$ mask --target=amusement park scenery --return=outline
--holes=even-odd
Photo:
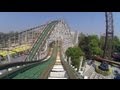
[[[0,12],[0,79],[120,79],[120,30],[119,32],[120,24],[120,12]]]

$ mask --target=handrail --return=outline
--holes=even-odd
[[[68,63],[64,60],[62,56],[61,49],[60,50],[60,56],[61,62],[68,75],[69,79],[83,79],[83,77],[79,75],[78,74]]]

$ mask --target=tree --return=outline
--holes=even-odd
[[[91,56],[96,55],[102,55],[103,54],[103,50],[99,47],[99,38],[98,37],[93,35],[94,36],[89,36],[91,37],[90,40],[89,44],[90,54]]]
[[[115,52],[120,53],[120,39],[116,36],[114,36],[113,41],[113,52]]]
[[[100,55],[100,57],[103,53],[103,51],[100,47],[100,40],[98,36],[96,35],[92,35],[84,36],[86,35],[82,35],[80,36],[79,37],[79,46],[85,54],[86,59],[91,59],[92,57],[92,55]],[[81,36],[82,36],[82,37],[81,38]]]
[[[114,36],[113,39],[113,52],[116,52],[120,53],[120,39],[116,36]],[[101,49],[104,50],[105,38],[105,36],[101,36],[100,39],[100,43],[99,44]]]
[[[104,50],[105,38],[105,36],[100,36],[99,47],[103,50]]]
[[[88,36],[84,35],[85,34],[80,34],[79,39],[79,46],[84,53],[85,53],[85,57],[88,58],[89,58],[90,53],[89,50],[88,43],[89,45],[89,40]]]
[[[86,37],[85,34],[81,33],[80,33],[78,37],[78,43],[81,44],[82,43],[84,38]]]
[[[103,54],[103,50],[101,48],[97,47],[91,47],[90,49],[92,50],[90,50],[92,55],[98,55],[102,56]]]
[[[80,57],[84,55],[84,54],[80,48],[79,47],[75,47],[74,46],[73,51],[74,52],[71,58],[72,64],[73,65],[74,65],[76,69],[77,67],[77,72],[79,70],[80,62]]]
[[[67,61],[69,62],[69,57],[73,56],[72,55],[72,47],[69,47],[66,51],[65,53],[67,57]]]
[[[72,57],[71,58],[71,62],[74,67],[75,65],[75,69],[76,67],[78,72],[79,69],[80,59],[80,56],[84,55],[84,54],[80,48],[78,47],[71,47],[67,49],[66,52],[67,57]],[[67,61],[69,61],[68,58],[67,59]]]

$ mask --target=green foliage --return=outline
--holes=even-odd
[[[79,67],[80,61],[80,56],[83,56],[84,54],[80,48],[78,47],[70,47],[66,50],[65,54],[66,52],[67,57],[71,57],[71,62],[74,67],[75,65],[75,69],[76,67],[78,71]],[[67,59],[67,61],[68,61],[68,60]]]
[[[116,52],[120,53],[120,39],[116,36],[114,36],[113,42],[114,48],[114,52]]]
[[[96,40],[94,41],[99,42],[99,39],[97,35],[90,35],[88,36],[89,40]]]
[[[114,36],[113,41],[113,52],[117,52],[120,53],[120,39],[116,36]],[[100,39],[100,43],[99,44],[101,49],[104,50],[105,37],[106,36],[101,36]]]
[[[70,57],[72,56],[73,50],[72,52],[72,47],[69,47],[66,51],[65,53],[67,57]],[[68,58],[67,59],[67,61],[69,61]]]
[[[105,37],[104,36],[100,36],[99,45],[99,46],[103,51],[104,49]]]
[[[83,40],[85,37],[86,36],[82,33],[80,33],[78,37],[78,42],[79,44],[85,42]]]
[[[102,50],[98,47],[91,47],[90,50],[92,55],[100,55],[100,57],[103,53],[103,50]]]
[[[113,51],[120,53],[120,44],[115,46],[115,50]]]
[[[65,51],[67,52],[65,52],[68,57],[73,57],[78,58],[83,55],[83,54],[82,50],[78,47],[70,47]]]
[[[81,36],[79,36],[79,46],[83,51],[84,52],[87,59],[91,59],[92,55],[102,55],[103,54],[103,50],[101,49],[99,44],[100,44],[100,41],[97,35],[88,35],[88,36],[86,36],[84,35],[84,37],[82,36],[82,38],[81,38]],[[81,39],[83,39],[81,40]],[[80,38],[81,38],[81,39]]]
[[[95,39],[90,39],[89,45],[92,47],[98,47],[98,43],[99,41]]]
[[[80,38],[78,39],[79,41],[79,46],[84,53],[85,53],[85,57],[88,58],[90,56],[90,52],[88,44],[89,44],[89,38],[87,36],[83,35],[78,37]]]

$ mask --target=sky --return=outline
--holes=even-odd
[[[49,20],[64,19],[67,24],[68,22],[69,28],[70,26],[71,31],[77,31],[82,32],[86,34],[92,34],[103,35],[101,34],[105,33],[105,13],[103,12],[0,12],[0,32],[4,32],[6,33],[12,31],[18,31],[20,32],[33,27],[43,24],[49,21]],[[115,35],[119,36],[120,38],[120,29],[119,31],[120,25],[120,12],[113,12],[114,22],[114,31]]]

